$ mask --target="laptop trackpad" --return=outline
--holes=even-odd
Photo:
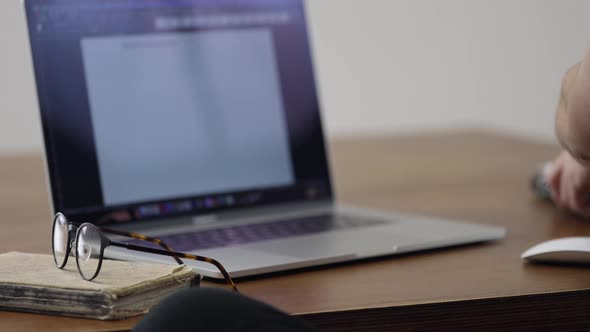
[[[263,266],[273,266],[293,263],[301,260],[297,258],[272,252],[263,252],[247,248],[243,247],[227,247],[215,249],[204,250],[200,250],[194,253],[196,254],[213,258],[220,262],[230,271],[238,271],[256,268]],[[198,262],[192,262],[184,261],[190,266],[207,270],[217,270],[209,264]]]
[[[363,231],[356,230],[352,231],[331,232],[309,236],[286,239],[279,241],[268,241],[246,246],[252,250],[260,252],[271,253],[304,260],[334,257],[345,255],[361,255],[375,252],[379,252],[383,254],[395,252],[397,247],[401,241],[406,241],[411,240],[406,237],[403,239],[398,239],[390,233],[371,230],[365,230]]]

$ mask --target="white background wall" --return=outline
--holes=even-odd
[[[552,120],[562,75],[566,69],[581,58],[590,45],[590,1],[576,0],[308,0],[308,10],[328,133],[332,136],[407,132],[413,130],[478,126],[495,128],[515,134],[553,140]],[[0,0],[0,151],[39,150],[41,142],[36,100],[24,20],[19,0]]]

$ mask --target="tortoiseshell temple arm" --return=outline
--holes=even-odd
[[[141,234],[128,232],[119,231],[106,228],[100,227],[98,228],[105,233],[107,233],[127,237],[145,241],[153,243],[158,245],[163,248],[169,252],[174,252],[172,248],[165,243],[159,239],[146,236]],[[176,262],[181,265],[184,264],[180,258],[176,255],[168,255],[173,257]]]
[[[227,284],[231,286],[234,291],[239,292],[238,289],[226,270],[217,260],[207,257],[189,254],[182,253],[171,251],[167,251],[159,249],[152,248],[133,245],[132,244],[120,243],[111,241],[110,245],[138,251],[168,256],[177,257],[199,261],[205,262],[213,265],[217,267],[222,274]]]

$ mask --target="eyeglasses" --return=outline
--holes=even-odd
[[[96,278],[100,271],[103,261],[105,249],[110,246],[172,257],[178,263],[183,265],[182,258],[205,262],[216,266],[223,276],[227,284],[231,286],[234,291],[239,291],[226,270],[219,262],[212,258],[177,252],[173,250],[161,240],[134,233],[128,233],[96,226],[90,223],[84,223],[80,225],[70,222],[63,214],[58,212],[54,217],[52,231],[52,248],[55,265],[61,270],[65,267],[72,250],[75,257],[78,270],[83,279],[90,281]],[[117,235],[154,243],[161,247],[165,250],[112,241],[102,233]]]

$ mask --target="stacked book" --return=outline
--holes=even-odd
[[[104,260],[100,274],[94,281],[86,281],[81,278],[76,267],[75,259],[71,257],[65,268],[61,270],[55,266],[52,256],[11,252],[0,255],[0,310],[18,311],[109,320],[122,319],[146,313],[165,296],[180,289],[197,285],[201,277],[186,265],[176,266],[149,263],[127,262]]]

